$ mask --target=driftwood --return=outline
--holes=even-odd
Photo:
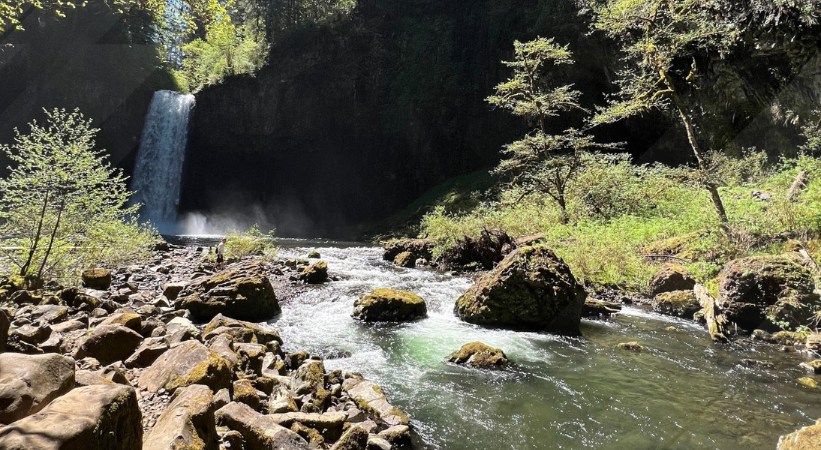
[[[802,258],[813,270],[817,271],[819,268],[817,264],[810,254],[806,248],[802,248],[798,250],[798,252]]]
[[[622,308],[620,303],[595,299],[591,298],[587,298],[584,303],[582,310],[582,317],[607,317],[613,314],[621,311]]]
[[[797,199],[799,193],[806,187],[808,180],[808,173],[804,170],[800,170],[796,176],[787,193],[787,200],[794,203]]]
[[[698,314],[706,323],[710,336],[714,342],[726,342],[728,339],[725,330],[725,326],[727,322],[726,318],[721,314],[715,299],[709,294],[704,286],[697,284],[694,288],[694,293],[702,309]]]

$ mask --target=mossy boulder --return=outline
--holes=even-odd
[[[188,286],[181,292],[176,304],[176,309],[186,309],[190,311],[194,319],[202,322],[210,320],[218,314],[222,314],[228,317],[255,322],[265,321],[280,313],[281,309],[279,305],[272,285],[265,273],[265,269],[260,263],[252,262],[238,264],[201,281]]]
[[[409,252],[410,251],[406,251],[398,254],[393,260],[394,264],[398,266],[407,268],[411,268],[415,267],[415,263],[417,258],[414,257],[413,253]]]
[[[465,365],[477,368],[490,369],[503,368],[507,366],[510,362],[506,355],[501,349],[490,346],[481,342],[476,341],[463,345],[460,349],[449,356],[448,361],[456,364]]]
[[[777,446],[777,450],[816,450],[821,448],[821,420],[818,420],[815,424],[804,427],[789,434],[780,437]]]
[[[640,352],[644,350],[643,346],[636,341],[631,341],[627,342],[618,343],[616,347],[621,350],[633,351],[634,352]]]
[[[693,290],[675,290],[677,291],[664,292],[659,294],[653,299],[652,303],[654,311],[664,314],[687,319],[693,319],[693,315],[701,309],[700,305],[695,296]]]
[[[467,322],[482,325],[515,329],[533,329],[559,332],[569,334],[578,334],[583,304],[587,296],[585,290],[575,279],[568,266],[549,249],[543,246],[525,246],[514,250],[493,270],[481,276],[456,302],[455,312],[458,317]]]
[[[376,289],[355,301],[353,314],[354,318],[368,322],[379,321],[398,322],[415,320],[425,317],[427,313],[426,303],[421,297],[412,292],[406,291],[382,288]]]
[[[656,296],[662,293],[677,291],[692,291],[696,283],[695,280],[684,267],[679,264],[672,264],[668,263],[661,266],[658,271],[649,283],[649,287],[651,296]]]
[[[315,250],[310,250],[307,255],[307,257],[313,259],[317,259],[321,258],[321,255],[319,251]]]
[[[816,312],[821,310],[821,297],[813,292],[815,288],[812,271],[796,263],[793,258],[782,256],[756,256],[733,260],[724,267],[720,275],[719,300],[723,303],[726,318],[741,328],[749,331],[759,328],[770,331],[781,329],[793,329],[801,325],[806,325]]]
[[[154,392],[162,388],[172,391],[178,388],[196,384],[204,384],[214,391],[231,386],[231,372],[228,362],[217,354],[206,347],[200,342],[191,340],[182,343],[164,353],[148,368],[141,374],[138,383],[141,388]]]
[[[228,335],[234,343],[249,343],[265,345],[271,342],[275,342],[281,345],[283,342],[277,330],[264,325],[233,319],[218,313],[205,327],[202,332],[204,340],[209,341],[220,335]]]
[[[101,290],[105,290],[109,288],[111,284],[112,278],[111,272],[109,270],[102,268],[93,268],[85,270],[81,273],[82,282],[83,286],[92,289]]]
[[[373,413],[378,418],[382,421],[391,426],[396,425],[408,425],[410,420],[407,414],[399,408],[392,405],[388,402],[383,390],[379,385],[371,381],[363,379],[361,376],[354,375],[346,379],[343,384],[343,388],[360,409]]]
[[[318,261],[302,268],[299,274],[299,279],[308,284],[318,284],[326,282],[328,279],[328,264],[324,261]]]

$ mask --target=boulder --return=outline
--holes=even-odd
[[[218,314],[237,319],[258,322],[267,320],[280,313],[280,307],[270,281],[265,274],[265,269],[258,263],[245,263],[236,265],[203,280],[190,284],[181,292],[176,304],[177,309],[186,309],[190,311],[194,319],[200,321],[208,321]]]
[[[157,358],[168,350],[169,346],[164,338],[158,337],[145,339],[129,358],[124,361],[125,366],[129,368],[142,368],[150,366]]]
[[[455,312],[458,317],[467,322],[482,325],[516,329],[533,329],[578,334],[583,304],[587,296],[585,290],[575,279],[567,265],[550,250],[541,246],[526,246],[514,250],[493,270],[481,276],[456,302]]]
[[[376,289],[355,301],[352,317],[368,322],[373,321],[386,321],[395,322],[415,320],[426,316],[427,308],[424,300],[413,292],[389,289]]]
[[[7,450],[82,450],[86,449],[103,450],[140,450],[142,446],[142,419],[135,391],[132,387],[112,384],[110,385],[96,385],[77,388],[52,402],[40,412],[20,420],[0,429],[0,448]]]
[[[676,291],[692,291],[696,283],[695,280],[684,267],[679,264],[673,264],[669,263],[661,266],[658,271],[649,283],[650,294],[654,297],[662,293]]]
[[[81,275],[83,286],[91,289],[102,290],[106,290],[110,287],[112,279],[111,271],[103,268],[94,268],[92,269],[84,270]]]
[[[116,312],[110,315],[99,324],[100,326],[107,325],[120,325],[131,329],[139,333],[142,327],[142,318],[139,314],[129,311],[119,311],[121,312]]]
[[[0,423],[10,423],[42,410],[52,400],[68,392],[75,386],[75,364],[73,359],[55,354],[35,355],[28,355],[12,353],[0,354]]]
[[[212,407],[214,396],[211,390],[207,386],[195,384],[178,390],[177,394],[145,437],[142,450],[167,450],[176,449],[199,450],[215,450],[219,449],[214,414]]]
[[[821,309],[821,297],[814,292],[814,284],[812,272],[786,256],[754,256],[731,261],[725,266],[720,274],[719,299],[724,308],[724,313],[728,320],[737,324],[740,328],[750,331],[759,328],[770,331],[781,329],[790,329],[807,324],[815,312]]]
[[[409,251],[405,251],[398,254],[393,260],[394,264],[398,266],[407,268],[411,268],[415,267],[417,259],[424,259],[422,258],[415,258],[413,254]]]
[[[308,284],[318,284],[326,282],[328,279],[328,264],[324,261],[318,261],[303,268],[299,274],[299,279]]]
[[[345,380],[343,384],[343,388],[360,409],[370,412],[390,426],[397,425],[409,425],[409,418],[405,412],[389,403],[381,387],[372,381],[366,380],[358,376],[353,376]]]
[[[156,361],[141,374],[138,383],[141,388],[154,392],[164,388],[169,391],[173,391],[178,388],[196,384],[203,384],[215,391],[231,386],[231,375],[229,364],[221,357],[197,341],[185,341],[162,354]]]
[[[367,430],[360,425],[357,424],[348,429],[341,437],[331,448],[331,450],[358,450],[367,448],[369,434]]]
[[[238,320],[218,314],[205,326],[202,333],[205,340],[209,340],[221,334],[227,334],[236,342],[254,343],[265,345],[271,342],[276,342],[282,345],[282,341],[277,330],[266,326]]]
[[[450,270],[461,270],[465,271],[478,270],[490,270],[518,246],[515,240],[502,230],[483,230],[477,239],[467,236],[459,240],[455,244],[444,250],[437,260],[440,267]]]
[[[138,347],[142,341],[142,336],[134,330],[118,325],[101,325],[91,330],[89,334],[83,339],[74,354],[75,359],[80,359],[89,356],[95,358],[105,365],[118,361],[126,360]]]
[[[654,311],[664,314],[687,319],[693,319],[693,315],[701,309],[701,307],[692,290],[678,290],[660,293],[653,299],[652,303]]]
[[[815,424],[804,427],[789,434],[780,437],[777,446],[777,450],[816,450],[821,448],[821,420],[818,420]]]
[[[501,349],[489,346],[481,342],[476,341],[464,345],[457,351],[450,355],[448,361],[458,364],[485,369],[502,368],[508,365],[509,361],[505,354]]]
[[[241,403],[233,402],[217,410],[215,415],[217,422],[243,434],[246,450],[301,450],[310,448],[308,442],[294,432],[281,426],[270,416],[260,414],[247,405]]]
[[[172,301],[176,299],[181,291],[186,287],[187,283],[185,282],[168,282],[163,287],[163,294],[167,299]]]
[[[432,260],[432,253],[434,246],[433,242],[425,239],[401,239],[388,241],[383,244],[383,259],[387,261],[395,261],[397,257],[400,253],[409,253],[412,260],[423,259]]]

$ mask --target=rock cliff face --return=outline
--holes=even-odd
[[[571,2],[535,0],[493,1],[374,0],[361,3],[352,16],[330,26],[294,33],[273,49],[268,66],[255,76],[230,77],[221,85],[206,88],[197,95],[184,177],[181,209],[228,213],[257,209],[281,235],[345,235],[356,231],[355,225],[384,218],[439,182],[451,177],[494,165],[500,146],[525,130],[521,123],[504,112],[492,111],[483,100],[509,72],[498,61],[511,58],[513,40],[548,34],[571,44],[580,57],[572,78],[589,93],[602,91],[606,86],[602,46],[590,42],[584,35],[585,27]]]
[[[28,131],[27,123],[33,119],[43,120],[42,108],[79,108],[83,114],[93,119],[93,126],[102,129],[97,139],[98,146],[108,151],[112,163],[131,173],[146,113],[154,91],[161,89],[175,89],[176,85],[161,66],[160,53],[147,36],[151,27],[134,17],[124,17],[116,13],[101,0],[90,0],[87,6],[68,12],[65,18],[58,18],[53,14],[30,9],[21,17],[24,30],[0,34],[0,143],[12,143],[14,126],[24,133]],[[0,173],[5,171],[7,163],[0,156]]]

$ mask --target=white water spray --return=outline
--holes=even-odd
[[[186,149],[189,118],[195,102],[194,95],[162,90],[154,93],[144,125],[133,178],[134,201],[143,204],[140,212],[142,220],[149,221],[162,232],[167,233],[174,232],[176,224],[183,165]]]

